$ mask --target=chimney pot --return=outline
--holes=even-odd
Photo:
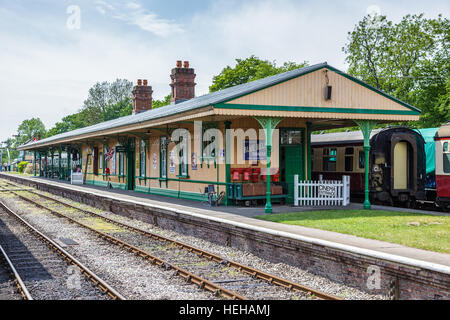
[[[140,86],[142,85],[142,80],[140,79],[137,80],[137,85]]]
[[[189,61],[184,61],[184,68],[189,68]]]
[[[176,64],[177,69],[178,68],[181,68],[182,66],[182,61],[180,60],[178,60]]]
[[[148,83],[146,79],[143,80],[143,85],[146,86],[148,85]]]

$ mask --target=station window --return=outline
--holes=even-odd
[[[354,150],[354,148],[352,147],[348,147],[346,148],[345,149],[345,171],[353,171]]]
[[[214,128],[210,128],[208,129],[204,129],[203,131],[202,152],[202,157],[207,160],[216,158],[216,152],[217,144],[216,140],[217,130]]]
[[[443,145],[443,169],[444,173],[450,173],[450,152],[449,143],[447,142],[446,141]]]
[[[160,177],[164,179],[167,178],[167,150],[166,137],[161,137],[160,140],[160,158],[161,162],[160,169]]]
[[[125,153],[121,152],[119,154],[119,175],[123,176],[124,174],[124,154]]]
[[[103,169],[103,152],[100,152],[99,157],[99,161],[98,166],[99,164],[99,169]]]
[[[140,175],[141,177],[145,177],[146,175],[146,146],[145,141],[141,139],[140,144],[140,161],[139,165],[140,171]]]
[[[364,151],[359,151],[358,156],[358,165],[359,169],[364,169],[365,167],[365,156]]]
[[[336,171],[337,152],[337,148],[324,148],[323,151],[323,171]]]
[[[297,145],[302,143],[302,135],[300,130],[282,130],[281,135],[281,144],[284,145]]]
[[[187,177],[188,175],[188,158],[187,160],[188,152],[188,146],[187,141],[184,136],[180,136],[179,139],[179,143],[177,144],[179,159],[179,175],[183,177]]]

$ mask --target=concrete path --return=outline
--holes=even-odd
[[[93,193],[110,198],[119,199],[157,207],[163,207],[170,210],[177,210],[203,216],[205,218],[216,218],[225,220],[234,223],[245,224],[250,226],[268,229],[281,232],[295,236],[295,235],[328,241],[357,248],[365,249],[411,259],[414,259],[443,266],[447,266],[446,271],[450,265],[450,254],[440,253],[408,247],[397,244],[348,235],[335,232],[299,226],[289,225],[255,219],[250,217],[263,214],[263,207],[258,208],[226,207],[210,207],[198,202],[139,193],[129,191],[105,189],[106,188],[91,186],[74,186],[64,182],[32,177],[23,179],[28,179],[66,188],[78,190]],[[415,213],[437,214],[442,215],[442,212],[433,212],[417,210],[379,206],[373,206],[374,209],[379,209],[397,211],[407,211]],[[274,212],[289,212],[305,210],[312,210],[312,208],[298,208],[287,206],[274,206]],[[355,209],[362,208],[362,204],[353,204],[347,209]]]

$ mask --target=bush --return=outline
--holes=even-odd
[[[28,164],[28,162],[27,161],[23,161],[19,163],[18,166],[18,172],[23,173],[25,169]]]

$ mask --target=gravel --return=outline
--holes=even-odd
[[[159,228],[151,224],[146,223],[139,220],[132,219],[101,210],[93,207],[47,193],[43,194],[59,199],[83,209],[89,210],[111,219],[169,238],[200,248],[220,256],[227,260],[247,265],[251,267],[312,288],[320,291],[346,299],[353,300],[376,300],[387,299],[387,296],[371,294],[362,291],[345,285],[341,283],[334,282],[324,277],[316,275],[305,270],[283,263],[273,263],[247,252],[234,248],[218,245],[202,239],[191,236],[183,235],[173,231]],[[283,299],[287,296],[280,295],[279,299]],[[289,298],[298,299],[296,295]],[[272,296],[272,300],[278,297]]]
[[[11,197],[4,199],[8,205],[30,223],[41,231],[55,239],[64,238],[70,238],[79,244],[64,248],[78,259],[107,283],[128,299],[138,300],[147,299],[156,300],[160,299],[167,300],[210,300],[216,298],[210,293],[199,289],[194,285],[187,283],[179,277],[174,275],[174,271],[165,271],[136,256],[129,252],[96,237],[90,232],[55,216],[51,215],[46,211],[24,203],[17,199]]]
[[[132,299],[211,299],[216,298],[211,294],[199,291],[196,286],[190,285],[174,276],[172,272],[165,271],[137,258],[126,251],[120,250],[95,237],[91,233],[48,214],[42,214],[42,210],[32,208],[25,217],[45,230],[55,233],[56,237],[68,237],[80,243],[70,248],[72,254],[84,262],[111,285],[124,295]],[[45,192],[36,191],[43,194],[63,201],[83,209],[89,210],[108,218],[175,240],[200,248],[220,256],[227,260],[243,264],[320,291],[346,299],[357,300],[368,300],[387,299],[387,296],[370,294],[314,274],[305,270],[282,263],[273,263],[245,251],[212,243],[208,241],[191,236],[183,235],[170,230],[165,230],[144,222],[108,212]],[[264,285],[251,282],[246,290],[237,292],[243,295],[247,294],[256,299],[301,299],[308,298],[299,293],[295,294],[278,291],[263,290],[264,295],[258,296],[254,287]],[[142,240],[134,239],[129,234],[124,233],[128,241],[134,240],[137,245]],[[234,286],[242,283],[231,283],[222,285],[234,291]]]

